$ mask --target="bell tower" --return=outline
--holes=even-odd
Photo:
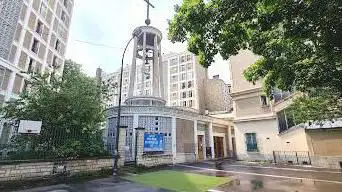
[[[146,26],[141,26],[136,28],[133,33],[134,39],[134,43],[131,69],[130,74],[130,82],[129,87],[128,98],[125,102],[129,105],[165,105],[164,95],[163,78],[163,69],[161,53],[161,45],[162,35],[161,31],[154,27],[150,26],[151,21],[149,18],[149,7],[155,8],[150,2],[149,4],[149,0],[144,0],[147,4],[147,19],[145,20]],[[146,84],[149,84],[148,90],[152,90],[150,92],[146,91]]]

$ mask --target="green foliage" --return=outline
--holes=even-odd
[[[176,13],[170,23],[168,37],[173,42],[181,42],[188,41],[188,49],[199,57],[199,63],[208,68],[213,61],[214,56],[219,53],[225,59],[237,54],[240,49],[248,49],[261,56],[260,60],[248,68],[243,74],[248,81],[254,82],[258,80],[263,80],[264,90],[270,96],[273,89],[290,90],[294,89],[306,93],[314,89],[320,91],[328,89],[334,91],[337,97],[342,98],[342,22],[341,18],[342,10],[342,0],[304,0],[300,1],[284,0],[211,0],[206,3],[202,0],[184,0],[181,5],[177,6]],[[336,109],[334,114],[339,114],[342,109]],[[322,93],[326,99],[332,99],[326,95]],[[329,108],[321,108],[325,111]]]
[[[70,61],[66,61],[62,79],[56,75],[50,76],[46,75],[33,77],[29,85],[29,91],[23,93],[19,99],[10,102],[4,107],[3,112],[6,118],[16,120],[33,120],[42,121],[42,129],[40,135],[33,135],[29,136],[23,135],[17,135],[12,138],[11,147],[12,155],[9,156],[15,159],[22,158],[23,153],[28,158],[74,158],[101,155],[105,154],[102,139],[101,125],[105,120],[105,109],[99,94],[100,90],[95,79],[88,76],[81,72],[80,65]]]

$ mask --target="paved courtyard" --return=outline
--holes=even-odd
[[[246,192],[254,191],[257,192],[316,192],[322,191],[327,192],[342,192],[342,172],[335,170],[312,168],[304,168],[292,166],[285,166],[279,167],[267,165],[249,165],[225,162],[218,165],[213,162],[203,162],[205,163],[185,164],[181,164],[169,167],[171,169],[208,175],[219,177],[231,177],[232,181],[213,190],[219,191]],[[166,191],[161,189],[155,189],[123,180],[119,180],[111,177],[110,178],[100,179],[77,184],[57,185],[21,191],[22,192],[79,192],[83,191],[88,192],[114,192],[118,191],[131,192],[153,192]]]
[[[123,180],[114,178],[113,177],[109,177],[109,178],[100,179],[89,181],[83,183],[71,184],[65,184],[55,185],[24,190],[16,191],[19,192],[165,192],[165,190],[161,189],[155,189],[138,184]]]
[[[174,166],[176,169],[221,177],[231,176],[233,180],[229,183],[216,189],[217,191],[248,192],[253,191],[274,192],[317,192],[321,191],[330,192],[342,192],[342,172],[337,170],[333,170],[314,168],[304,168],[292,166],[286,166],[280,167],[272,166],[248,165],[224,162],[220,165],[218,165],[213,162],[208,162],[204,163],[188,164]]]

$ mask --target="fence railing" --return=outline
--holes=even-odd
[[[311,160],[310,153],[307,151],[273,151],[273,159],[275,163],[280,164],[290,164],[305,165],[309,165],[311,164]]]

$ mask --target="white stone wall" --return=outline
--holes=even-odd
[[[281,147],[281,139],[278,135],[278,131],[276,119],[271,119],[267,120],[261,120],[241,122],[235,122],[235,130],[236,146],[238,159],[245,160],[273,160],[273,151],[280,151],[279,145]],[[247,152],[245,137],[245,133],[256,133],[257,144],[259,152]]]

